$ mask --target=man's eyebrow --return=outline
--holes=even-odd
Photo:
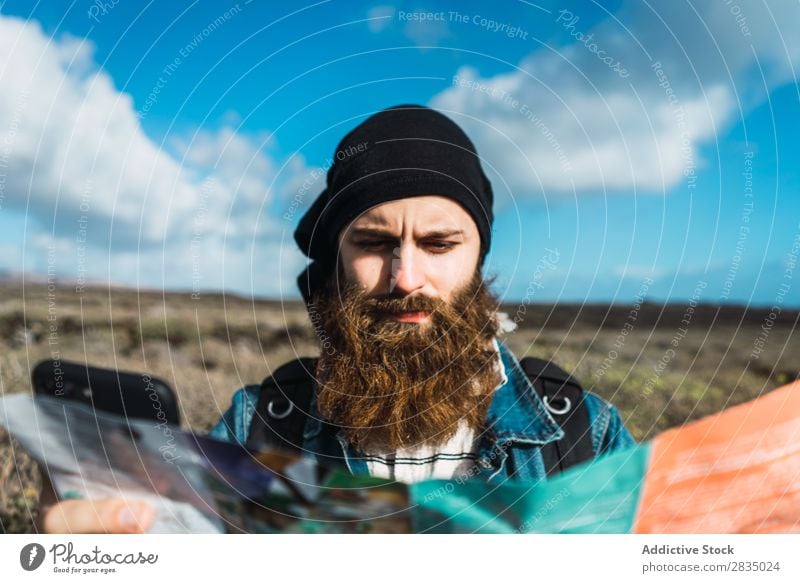
[[[377,227],[357,227],[350,230],[350,236],[369,236],[391,238],[397,238],[392,232],[386,229]],[[457,235],[463,235],[463,230],[459,229],[437,229],[420,234],[419,238],[445,238]]]

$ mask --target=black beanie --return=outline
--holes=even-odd
[[[438,195],[447,197],[461,204],[474,220],[481,238],[480,263],[481,267],[490,247],[491,237],[493,195],[490,182],[483,172],[473,143],[456,123],[433,109],[419,105],[400,105],[376,113],[348,133],[337,146],[331,166],[327,174],[326,187],[302,218],[294,234],[295,239],[300,248],[312,261],[298,278],[297,283],[306,304],[332,273],[338,256],[338,237],[341,230],[366,210],[384,202],[415,196]]]

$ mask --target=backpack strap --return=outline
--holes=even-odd
[[[258,401],[254,412],[246,445],[255,449],[271,448],[290,453],[302,453],[303,435],[310,405],[316,382],[314,375],[316,367],[317,358],[304,357],[293,360],[279,367],[272,376],[266,378],[262,383]]]
[[[520,360],[520,364],[551,415],[564,431],[565,435],[562,439],[543,445],[541,449],[544,460],[547,476],[562,472],[572,466],[593,458],[594,452],[592,447],[589,414],[584,403],[583,390],[579,382],[572,376],[552,362],[533,357],[526,357]]]

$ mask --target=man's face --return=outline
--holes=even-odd
[[[480,245],[477,227],[459,204],[439,196],[423,196],[387,203],[369,210],[350,224],[340,236],[340,265],[336,272],[317,295],[310,309],[313,320],[323,342],[316,373],[320,386],[317,402],[321,416],[344,429],[351,442],[370,451],[387,451],[428,443],[441,443],[452,437],[461,422],[477,430],[483,420],[497,380],[496,356],[491,343],[497,333],[496,312],[497,304],[478,268]]]
[[[369,297],[388,296],[400,297],[422,295],[451,302],[455,293],[467,284],[477,268],[480,251],[480,238],[476,225],[463,207],[449,198],[434,195],[413,197],[384,203],[370,209],[354,220],[339,235],[341,270],[347,283],[357,284]],[[399,321],[426,323],[429,319],[425,313],[404,313],[391,316]]]

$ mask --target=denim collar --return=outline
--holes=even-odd
[[[509,441],[534,444],[542,444],[564,437],[563,431],[547,409],[513,353],[503,344],[496,341],[507,379],[505,383],[496,390],[487,415],[486,432],[491,434],[498,442]]]
[[[501,343],[497,343],[507,378],[507,382],[497,389],[487,414],[486,430],[480,436],[477,450],[478,456],[475,466],[482,478],[488,481],[503,480],[511,470],[507,465],[510,446],[517,444],[531,444],[540,445],[563,438],[564,432],[550,414],[515,356]],[[541,475],[545,468],[540,467],[537,473]]]
[[[480,434],[477,466],[490,478],[498,474],[503,468],[508,455],[506,448],[513,443],[530,444],[542,444],[561,439],[565,433],[550,414],[513,353],[502,342],[494,341],[502,368],[500,372],[501,382],[495,390],[488,412],[484,431]],[[362,454],[348,442],[343,432],[321,420],[316,404],[316,390],[310,405],[309,416],[304,433],[304,439],[309,450],[317,455],[320,461],[331,462],[320,458],[338,457],[352,473],[367,473],[367,466]],[[324,428],[327,437],[333,437],[339,445],[338,454],[319,442],[328,440],[319,435]]]

